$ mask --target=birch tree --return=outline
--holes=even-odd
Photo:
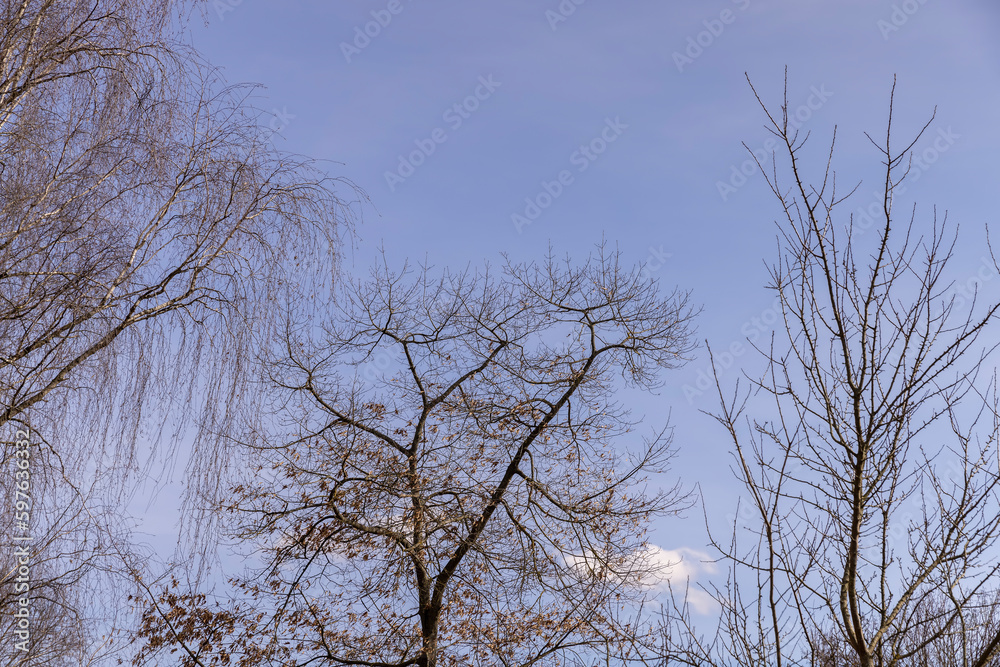
[[[75,592],[52,593],[70,565],[60,556],[92,547],[104,554],[93,540],[79,542],[84,518],[91,531],[127,502],[140,472],[157,463],[152,445],[190,425],[224,421],[227,398],[239,389],[250,340],[275,321],[273,304],[289,280],[303,281],[307,264],[314,283],[330,282],[337,243],[347,216],[336,184],[306,161],[281,154],[272,143],[266,119],[246,101],[250,89],[228,87],[179,37],[191,4],[166,0],[5,0],[0,3],[0,431],[0,441],[12,444],[15,429],[28,428],[35,435],[31,474],[41,502],[60,498],[61,507],[39,507],[32,513],[37,541],[35,595],[97,602],[103,597],[84,594],[87,577],[74,579]],[[14,472],[10,445],[0,461],[1,526],[11,525]],[[0,616],[7,617],[10,585],[6,545],[0,575]],[[60,621],[48,627],[83,637],[81,628]],[[36,596],[35,612],[52,606]],[[196,452],[210,461],[213,453],[200,446]],[[39,629],[36,649],[47,641]],[[59,515],[72,521],[46,523]],[[196,460],[193,471],[206,469]]]

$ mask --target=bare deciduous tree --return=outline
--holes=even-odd
[[[288,268],[282,252],[318,262],[337,236],[339,202],[323,178],[306,164],[278,153],[239,89],[216,90],[218,82],[200,72],[195,55],[169,41],[171,1],[102,0],[80,3],[38,1],[4,3],[0,80],[0,146],[3,156],[0,186],[0,328],[3,402],[0,424],[66,387],[74,373],[89,371],[81,388],[122,390],[131,395],[150,379],[148,359],[139,359],[147,342],[124,336],[155,320],[160,324],[141,329],[161,334],[166,326],[188,322],[187,338],[205,330],[200,325],[212,320],[216,337],[268,312],[259,308],[270,301],[279,282]],[[113,344],[128,370],[114,367],[114,355],[100,354]],[[121,379],[133,380],[125,388],[115,386]]]
[[[686,503],[678,487],[649,494],[641,484],[646,475],[664,471],[671,452],[666,431],[628,447],[626,434],[634,424],[614,396],[618,375],[635,387],[655,387],[661,370],[676,367],[688,352],[691,311],[685,293],[659,294],[657,285],[625,272],[603,252],[579,268],[550,258],[541,265],[505,265],[499,277],[489,270],[432,279],[426,269],[416,277],[380,270],[345,293],[335,317],[317,335],[314,323],[291,324],[265,364],[271,389],[268,403],[251,405],[238,443],[252,464],[221,507],[231,537],[262,549],[264,566],[234,579],[242,604],[231,601],[213,609],[202,594],[171,587],[152,601],[141,633],[148,643],[136,663],[174,648],[184,665],[261,664],[386,665],[562,665],[612,661],[619,665],[651,656],[652,628],[641,624],[640,607],[658,567],[643,534],[651,518],[678,512]],[[364,360],[388,353],[396,364],[370,385],[356,374]]]
[[[166,0],[6,0],[0,3],[0,428],[29,423],[41,437],[31,473],[39,488],[63,483],[65,499],[80,511],[102,507],[101,499],[125,504],[140,467],[151,460],[148,446],[166,424],[179,429],[191,418],[207,423],[224,420],[227,397],[240,386],[251,338],[273,324],[275,296],[306,263],[318,283],[331,281],[333,253],[346,216],[331,181],[305,161],[277,152],[259,115],[247,102],[247,89],[227,88],[177,37],[188,3]],[[59,516],[39,506],[33,531],[45,549],[33,584],[38,595],[61,580],[60,555],[82,548],[64,524],[44,525],[45,516]],[[0,466],[0,494],[11,499],[12,474],[6,448]],[[7,601],[9,581],[1,581],[0,599]],[[212,459],[208,447],[198,447],[196,456]],[[1,511],[6,526],[11,508],[5,500]],[[96,490],[85,481],[99,478],[104,486]]]
[[[929,122],[913,141],[897,144],[893,135],[892,100],[885,138],[871,141],[880,152],[884,166],[880,224],[866,237],[841,210],[852,193],[839,190],[832,166],[833,142],[819,186],[811,187],[804,170],[804,140],[789,124],[787,93],[779,115],[760,103],[788,161],[790,183],[775,165],[766,177],[785,214],[780,227],[780,256],[769,272],[784,315],[784,330],[760,348],[767,367],[748,392],[719,390],[721,409],[715,416],[733,441],[736,476],[744,486],[755,520],[749,528],[738,527],[731,542],[715,544],[734,567],[727,585],[714,589],[722,610],[719,632],[713,639],[697,634],[681,604],[672,622],[673,656],[686,665],[951,665],[981,666],[997,664],[1000,632],[992,606],[1000,581],[1000,483],[997,393],[985,358],[997,343],[979,339],[995,325],[1000,304],[960,303],[945,272],[954,247],[937,216],[919,223],[915,207],[901,223],[895,206],[910,169],[910,154]]]
[[[946,591],[928,595],[914,610],[911,632],[904,641],[910,654],[905,664],[917,667],[964,667],[970,664],[970,657],[981,655],[1000,630],[1000,597],[995,592],[974,596],[963,601],[958,623],[951,620],[955,610],[955,602]],[[819,633],[815,642],[814,663],[820,667],[856,667],[861,664],[856,653],[841,634],[832,628],[828,634]],[[984,663],[992,667],[1000,664],[1000,659],[994,656]]]
[[[3,443],[2,459],[28,463],[21,476],[8,473],[15,483],[30,479],[29,492],[20,497],[14,493],[15,485],[6,480],[0,486],[12,510],[0,513],[0,527],[6,543],[0,553],[0,575],[5,583],[0,588],[0,633],[6,639],[0,651],[0,664],[41,666],[109,664],[122,648],[127,619],[119,612],[125,595],[115,596],[124,583],[116,574],[120,569],[111,533],[119,529],[114,514],[93,501],[99,496],[70,478],[56,453],[38,445],[38,435],[20,429],[18,436],[29,438],[36,446],[29,460],[13,456],[13,443]],[[21,521],[25,515],[31,516],[27,526]],[[90,487],[99,486],[99,480],[90,480]],[[44,472],[30,476],[32,470]]]

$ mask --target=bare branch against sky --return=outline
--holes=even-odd
[[[911,174],[914,148],[934,117],[912,136],[900,138],[895,124],[892,88],[885,133],[868,137],[883,165],[883,194],[878,225],[864,238],[844,203],[855,187],[834,170],[835,129],[825,165],[816,176],[806,155],[808,137],[789,124],[787,95],[778,110],[760,103],[784,159],[764,172],[781,209],[779,258],[770,266],[771,284],[780,301],[783,327],[757,347],[767,366],[747,383],[717,383],[720,406],[714,416],[732,442],[735,475],[745,491],[752,519],[734,528],[731,538],[712,541],[732,567],[728,582],[714,591],[722,613],[717,637],[701,639],[681,604],[671,622],[677,656],[687,664],[796,665],[883,667],[902,665],[995,665],[1000,647],[1000,624],[994,607],[1000,588],[997,548],[1000,541],[1000,463],[997,381],[986,358],[996,347],[998,300],[959,301],[946,274],[957,234],[935,210],[898,209],[899,192]]]
[[[663,576],[644,534],[651,519],[676,514],[688,504],[679,485],[653,493],[643,490],[649,476],[665,472],[671,453],[667,429],[628,447],[634,421],[614,396],[616,386],[657,387],[663,370],[678,367],[689,354],[692,310],[685,292],[662,293],[603,250],[584,264],[555,260],[443,275],[378,268],[369,280],[348,286],[321,332],[291,323],[264,360],[266,400],[249,405],[240,429],[225,435],[248,466],[218,503],[228,539],[259,546],[262,567],[234,577],[232,600],[217,611],[196,591],[166,587],[145,614],[143,659],[182,647],[183,665],[225,664],[228,655],[242,664],[527,665],[590,664],[595,660],[637,662],[654,654],[656,636],[641,610],[652,586]],[[379,350],[389,351],[397,365],[371,385],[360,381],[356,368]]]
[[[194,52],[176,41],[184,6],[167,1],[97,0],[82,2],[27,0],[0,4],[0,427],[7,430],[2,458],[3,529],[32,536],[30,557],[4,547],[0,560],[4,578],[0,628],[11,638],[19,599],[33,600],[29,646],[35,664],[61,664],[71,654],[87,655],[89,606],[102,601],[85,593],[104,588],[111,604],[114,597],[99,572],[110,567],[107,531],[119,528],[121,514],[113,509],[130,498],[141,467],[150,465],[159,429],[225,419],[225,401],[242,383],[242,367],[253,332],[266,330],[283,283],[303,271],[285,257],[309,260],[310,280],[330,281],[335,248],[344,228],[344,210],[331,182],[308,162],[276,151],[266,125],[248,102],[249,89],[227,87]],[[14,512],[18,483],[34,490],[30,526]],[[26,431],[31,465],[14,476],[16,428]],[[15,592],[11,574],[30,561],[31,588]],[[23,651],[5,640],[0,655],[15,661]]]
[[[1000,302],[1000,271],[989,244],[1000,151],[1000,9],[994,0],[765,0],[418,2],[410,0],[0,0],[0,428],[0,664],[104,666],[144,658],[160,663],[313,656],[330,664],[376,653],[400,660],[522,665],[556,660],[619,665],[632,657],[702,660],[794,664],[976,664],[997,637],[994,525],[995,407],[992,306]],[[678,518],[685,490],[699,489],[705,521]],[[726,643],[696,645],[721,614]],[[886,93],[897,79],[889,133],[864,131],[885,126]],[[690,346],[688,293],[704,345]],[[602,349],[590,326],[618,345]]]

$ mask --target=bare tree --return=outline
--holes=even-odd
[[[934,118],[912,140],[898,144],[893,137],[892,98],[885,138],[871,141],[882,156],[883,193],[879,226],[866,237],[841,208],[854,191],[839,191],[833,166],[833,142],[818,186],[810,186],[803,167],[805,141],[789,125],[787,91],[780,115],[760,103],[788,161],[789,176],[774,167],[765,175],[786,216],[779,225],[780,256],[769,272],[782,306],[785,329],[759,348],[767,367],[747,392],[719,390],[721,409],[715,416],[732,440],[736,475],[745,488],[754,521],[726,543],[713,542],[734,567],[727,585],[714,589],[722,610],[719,632],[712,640],[696,633],[683,606],[672,620],[673,656],[684,664],[799,665],[997,665],[1000,630],[992,607],[1000,583],[1000,472],[996,439],[1000,425],[995,378],[985,358],[996,346],[994,335],[984,345],[979,338],[996,322],[999,304],[959,301],[945,272],[955,244],[935,215],[919,223],[915,206],[901,223],[895,206],[910,169],[910,153]]]
[[[131,378],[124,390],[131,397],[150,379],[147,340],[138,340],[141,331],[162,334],[166,327],[188,323],[186,337],[173,340],[189,354],[196,354],[188,337],[207,330],[199,325],[214,322],[213,339],[263,315],[289,265],[280,253],[290,253],[299,262],[328,260],[337,235],[340,204],[326,180],[305,162],[277,153],[241,89],[219,89],[218,81],[197,62],[196,55],[169,40],[171,2],[126,0],[69,2],[37,1],[4,3],[0,96],[0,140],[3,154],[0,199],[0,338],[4,345],[0,361],[3,397],[2,423],[68,386],[74,373],[87,372],[87,381],[72,388],[100,392]],[[115,368],[113,354],[101,355],[111,345],[128,369]],[[175,346],[168,365],[178,362]]]
[[[29,460],[13,455],[13,443],[3,443],[3,459],[30,463],[14,481],[31,480],[28,493],[17,495],[14,484],[2,483],[5,498],[14,511],[0,513],[0,524],[6,543],[0,553],[0,575],[5,582],[0,588],[0,632],[6,641],[0,651],[0,664],[42,666],[107,664],[122,647],[123,632],[129,622],[119,611],[125,595],[116,598],[115,592],[121,589],[122,579],[115,574],[121,569],[108,531],[119,530],[114,512],[109,512],[93,502],[95,496],[76,482],[62,477],[66,472],[56,454],[39,448]],[[37,435],[20,430],[18,435],[37,440]],[[43,470],[49,474],[30,475],[31,469]],[[28,515],[32,518],[27,526],[21,520]]]
[[[963,601],[958,623],[950,621],[955,609],[955,602],[948,593],[940,591],[927,596],[919,605],[914,606],[911,632],[904,640],[910,654],[905,664],[921,667],[965,667],[971,655],[980,655],[1000,630],[1000,597],[995,592],[975,596]],[[845,639],[834,627],[827,633],[819,633],[813,647],[813,662],[820,667],[855,667],[860,664],[858,656]],[[993,656],[985,664],[993,667],[1000,664],[1000,658]]]
[[[222,504],[229,535],[248,548],[261,548],[263,566],[233,580],[237,590],[216,609],[204,595],[174,585],[151,601],[141,633],[147,643],[136,664],[176,649],[183,665],[262,664],[385,665],[533,665],[626,663],[651,656],[652,628],[641,623],[641,605],[659,568],[643,534],[651,518],[680,511],[687,503],[679,488],[647,493],[642,479],[665,470],[671,451],[665,430],[630,445],[626,434],[635,424],[614,397],[616,385],[657,386],[660,370],[676,367],[688,351],[691,310],[685,293],[658,294],[658,286],[620,269],[617,256],[602,253],[579,268],[550,258],[541,265],[504,265],[500,276],[489,270],[432,278],[426,269],[415,277],[382,269],[345,291],[334,319],[318,324],[293,318],[264,366],[271,389],[268,402],[251,405],[237,442],[251,464]],[[381,354],[395,362],[370,385],[356,373],[363,363]]]
[[[261,115],[247,103],[248,89],[229,88],[176,37],[188,3],[169,0],[6,0],[0,4],[0,427],[12,430],[29,424],[40,437],[31,473],[37,489],[63,487],[44,499],[64,498],[79,512],[71,522],[44,523],[63,514],[40,507],[33,514],[38,545],[33,590],[39,595],[63,580],[63,554],[90,547],[103,552],[94,541],[79,543],[78,520],[96,521],[98,507],[110,508],[104,518],[112,522],[134,486],[135,473],[152,460],[147,443],[155,443],[164,426],[180,429],[192,419],[209,425],[225,419],[226,400],[240,388],[253,335],[263,334],[275,320],[274,300],[290,280],[330,284],[335,247],[347,216],[332,182],[308,162],[277,152]],[[0,494],[13,498],[10,448],[0,462]],[[204,471],[213,453],[199,446],[193,469]],[[10,524],[11,505],[4,500],[1,525]],[[0,600],[6,601],[10,580],[0,580]],[[75,581],[77,599],[84,599],[84,578]],[[83,480],[102,479],[100,488]]]

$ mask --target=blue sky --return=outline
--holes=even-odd
[[[331,174],[349,179],[366,192],[356,246],[346,257],[348,271],[364,273],[382,244],[393,262],[425,258],[438,267],[497,262],[504,251],[517,260],[541,259],[548,247],[583,259],[602,238],[621,250],[627,262],[641,264],[667,287],[687,288],[705,309],[698,321],[699,336],[720,350],[766,329],[771,302],[764,262],[774,259],[777,204],[760,174],[738,174],[751,149],[766,154],[765,119],[744,77],[747,72],[767,103],[777,108],[787,65],[789,102],[800,114],[802,130],[812,132],[809,166],[820,176],[834,124],[838,126],[837,170],[846,183],[864,179],[851,210],[872,203],[879,157],[862,132],[883,136],[892,78],[896,74],[896,128],[900,141],[920,128],[937,105],[937,116],[917,149],[935,157],[904,196],[918,203],[918,229],[935,204],[963,229],[954,276],[964,280],[978,268],[987,224],[995,222],[998,173],[1000,85],[1000,4],[971,0],[730,0],[673,2],[584,0],[433,2],[428,0],[298,1],[213,0],[190,24],[193,45],[232,82],[260,83],[255,105],[271,113],[279,147],[322,160]],[[711,393],[695,393],[707,361],[703,348],[691,364],[669,376],[660,395],[637,401],[636,410],[658,425],[671,409],[679,455],[675,469],[689,482],[701,482],[713,521],[723,524],[735,501],[724,434],[702,411],[714,408]],[[663,549],[705,549],[704,523],[698,512],[658,527],[653,538]],[[735,381],[738,366],[753,363],[752,353],[739,357],[722,378]],[[525,225],[532,203],[548,205]],[[995,296],[1000,279],[982,287]]]

